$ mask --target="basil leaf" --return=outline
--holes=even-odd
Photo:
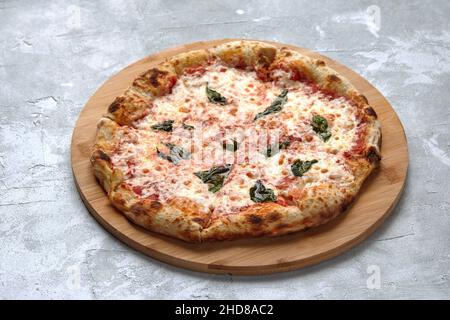
[[[277,145],[275,144],[268,147],[265,154],[268,157],[270,157],[278,153],[281,149],[285,149],[290,145],[290,141],[289,140],[285,140]]]
[[[313,129],[322,139],[322,140],[326,142],[331,136],[331,132],[329,131],[328,124],[327,120],[323,117],[319,115],[314,115],[312,121],[312,125]]]
[[[286,140],[282,142],[279,144],[279,149],[286,149],[288,146],[289,148],[290,142],[289,140]]]
[[[173,156],[175,156],[181,159],[188,159],[190,156],[190,152],[189,152],[181,147],[175,145],[171,143],[165,143],[165,144],[170,150],[170,154]]]
[[[257,180],[254,186],[250,188],[250,196],[251,200],[258,203],[265,202],[275,202],[277,198],[275,195],[273,190],[264,186],[260,180]]]
[[[206,94],[208,98],[209,101],[216,104],[225,105],[227,104],[227,99],[221,95],[221,94],[214,90],[210,88],[209,87],[207,82],[206,87]]]
[[[183,129],[190,130],[196,129],[195,128],[194,126],[183,123],[182,125]]]
[[[283,106],[287,101],[287,96],[288,90],[284,89],[278,97],[273,101],[271,105],[262,112],[259,113],[255,116],[254,121],[264,116],[275,113],[281,111]]]
[[[175,162],[174,161],[171,157],[171,156],[166,154],[162,152],[157,148],[156,147],[157,155],[160,157],[171,162],[173,162],[176,164],[179,162],[176,159]]]
[[[166,154],[162,152],[157,148],[156,148],[158,156],[175,164],[175,165],[178,164],[181,159],[187,159],[189,158],[191,154],[186,150],[181,147],[175,145],[171,143],[165,143],[166,146],[170,149],[170,153]]]
[[[209,185],[208,191],[215,193],[219,191],[222,187],[225,179],[225,176],[221,175],[215,175],[217,176],[213,176],[209,182],[208,181]]]
[[[173,127],[172,126],[174,122],[174,120],[167,120],[162,122],[158,124],[156,124],[151,126],[151,129],[156,130],[164,131],[168,132],[172,131]]]
[[[227,164],[223,166],[213,166],[210,170],[195,172],[194,173],[198,178],[202,180],[203,183],[207,183],[209,186],[209,191],[214,193],[220,190],[223,185],[225,179],[228,175],[231,170],[232,166],[231,164]]]
[[[314,160],[316,159],[308,161],[295,160],[294,162],[291,166],[291,170],[294,175],[300,177],[310,169],[312,165],[318,162],[318,160]]]
[[[239,148],[239,146],[238,142],[234,139],[232,139],[231,142],[225,141],[223,141],[222,146],[224,150],[226,150],[234,152]]]

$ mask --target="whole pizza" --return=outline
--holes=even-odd
[[[233,41],[205,50],[197,50],[179,54],[170,58],[140,75],[125,92],[113,101],[104,117],[100,119],[91,160],[95,175],[107,193],[111,203],[131,221],[147,229],[191,242],[198,242],[260,236],[276,236],[317,226],[330,220],[346,210],[357,194],[363,182],[380,161],[381,132],[376,113],[365,98],[344,78],[320,60],[311,58],[289,49],[255,41]]]

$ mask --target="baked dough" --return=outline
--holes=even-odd
[[[114,206],[133,222],[149,230],[192,242],[212,241],[246,237],[282,235],[323,224],[346,210],[355,197],[364,181],[380,161],[381,129],[375,112],[366,99],[343,77],[320,60],[310,58],[295,51],[256,41],[233,41],[205,50],[191,51],[174,56],[140,75],[125,92],[111,103],[105,116],[99,121],[96,139],[91,158],[94,173]],[[204,136],[199,143],[197,133]],[[258,144],[253,148],[255,136]]]

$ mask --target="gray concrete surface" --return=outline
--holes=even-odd
[[[450,89],[450,3],[444,0],[436,1],[260,1],[29,1],[1,0],[0,8],[0,298],[84,298],[88,299],[111,298],[337,298],[351,299],[360,298],[450,298],[450,292]],[[371,81],[390,101],[402,120],[409,141],[410,169],[405,193],[393,214],[384,225],[366,241],[341,256],[312,267],[284,274],[256,277],[236,277],[201,274],[172,267],[139,254],[112,237],[88,214],[73,184],[70,163],[70,139],[77,116],[90,95],[110,76],[132,62],[154,52],[182,43],[225,37],[237,37],[275,40],[316,50],[349,66]]]

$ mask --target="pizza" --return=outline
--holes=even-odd
[[[124,93],[114,99],[99,122],[91,159],[94,173],[113,205],[131,221],[149,230],[191,242],[201,242],[261,236],[277,236],[321,225],[345,211],[355,198],[364,181],[380,162],[381,129],[376,113],[367,100],[348,80],[326,65],[324,61],[311,58],[291,49],[256,41],[232,41],[208,49],[185,52],[169,58],[138,76]]]

